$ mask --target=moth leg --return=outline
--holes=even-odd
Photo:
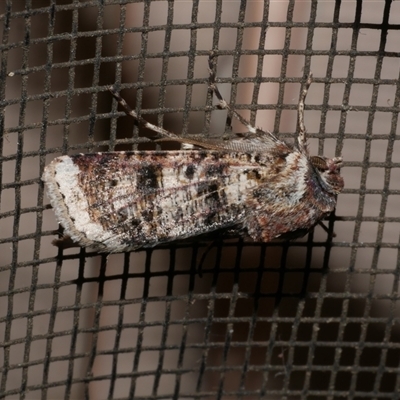
[[[215,95],[219,101],[219,107],[222,109],[226,109],[246,127],[250,133],[257,133],[257,129],[253,126],[244,118],[241,115],[231,108],[221,94],[215,81],[216,77],[214,70],[214,64],[213,62],[214,54],[210,54],[208,62],[209,62],[209,87]]]
[[[330,232],[329,229],[323,222],[320,221],[316,224],[318,225],[327,233],[330,238],[332,238],[336,237],[336,233],[334,232]]]
[[[70,236],[66,235],[59,238],[52,240],[52,245],[64,250],[69,248],[76,247],[80,247],[80,245],[76,243],[72,240]]]
[[[127,115],[132,117],[145,127],[157,133],[164,138],[169,138],[174,140],[180,137],[175,134],[164,129],[163,128],[150,123],[141,117],[138,116],[135,111],[132,110],[123,98],[119,95],[112,85],[109,90],[113,96],[122,107]]]
[[[306,151],[306,130],[304,122],[304,118],[305,100],[310,86],[312,82],[312,76],[311,72],[308,76],[304,86],[300,95],[298,107],[298,128],[299,130],[297,138],[297,143],[300,150]]]

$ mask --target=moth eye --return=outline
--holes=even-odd
[[[312,156],[310,160],[312,165],[320,171],[325,171],[329,169],[325,159],[322,158],[318,156]]]

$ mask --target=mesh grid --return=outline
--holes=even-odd
[[[400,399],[400,339],[398,301],[399,259],[400,153],[398,137],[400,2],[373,2],[119,1],[5,1],[0,4],[1,38],[1,102],[0,295],[1,369],[0,398],[270,399]],[[151,121],[181,135],[223,133],[227,113],[215,109],[208,87],[207,59],[211,49],[218,55],[218,81],[223,94],[240,113],[254,123],[291,141],[295,129],[298,94],[305,75],[312,70],[315,78],[307,98],[306,117],[311,154],[344,155],[345,191],[339,196],[337,210],[326,223],[337,235],[329,239],[320,227],[298,241],[262,244],[233,240],[213,247],[205,258],[202,277],[196,269],[207,244],[194,242],[128,254],[99,255],[84,249],[58,250],[50,244],[58,228],[40,179],[44,166],[59,154],[155,147],[146,143],[137,145],[140,130],[118,110],[106,88],[114,83],[137,112]]]

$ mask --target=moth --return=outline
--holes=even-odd
[[[226,109],[248,128],[248,133],[230,140],[192,139],[182,138],[140,118],[112,88],[112,93],[125,110],[141,124],[157,133],[159,140],[175,140],[192,149],[172,151],[135,151],[82,154],[57,157],[45,168],[42,178],[47,188],[47,194],[58,221],[64,229],[64,233],[80,246],[90,246],[99,252],[120,252],[152,247],[160,244],[225,230],[248,236],[255,241],[266,242],[289,235],[304,234],[335,209],[337,198],[344,185],[340,172],[342,157],[309,156],[306,141],[306,129],[304,123],[304,103],[312,78],[310,74],[301,92],[298,107],[298,133],[294,144],[287,144],[272,133],[254,127],[227,104],[217,88],[212,55],[209,60],[210,78],[210,89],[219,101],[219,108]]]

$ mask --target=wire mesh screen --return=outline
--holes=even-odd
[[[400,157],[398,121],[399,99],[399,52],[400,2],[236,1],[28,1],[6,0],[0,3],[1,39],[1,125],[0,294],[1,375],[0,398],[95,399],[400,399],[399,261]],[[329,235],[319,226],[299,240],[257,243],[244,239],[228,240],[207,248],[207,244],[195,240],[143,251],[106,255],[82,248],[59,249],[51,244],[59,228],[40,179],[46,164],[58,155],[136,149],[177,148],[175,143],[137,143],[148,133],[119,111],[107,87],[114,84],[134,110],[148,120],[181,136],[225,134],[226,111],[217,110],[208,87],[208,58],[211,50],[216,55],[218,84],[228,103],[254,124],[290,142],[296,130],[296,111],[301,86],[310,70],[314,77],[306,102],[305,116],[310,154],[332,156],[343,154],[345,189],[339,196],[336,211],[326,223],[336,235]],[[234,122],[233,131],[244,130]],[[202,257],[202,274],[197,270]]]

